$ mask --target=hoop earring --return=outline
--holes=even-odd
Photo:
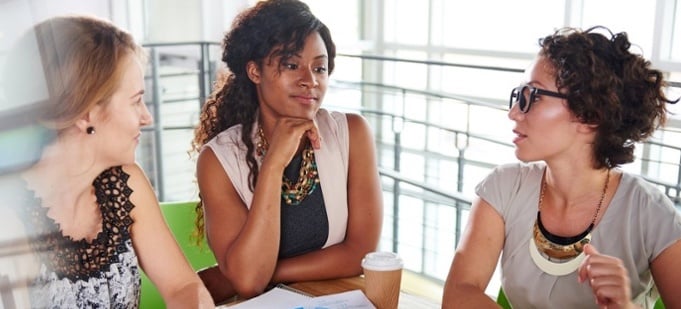
[[[95,128],[93,126],[89,126],[88,128],[87,126],[86,133],[89,135],[93,135],[95,132]]]

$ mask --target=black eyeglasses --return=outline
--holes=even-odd
[[[544,95],[553,97],[566,99],[567,95],[560,93],[546,90],[538,88],[528,85],[523,85],[513,89],[511,93],[509,104],[509,111],[515,103],[519,103],[519,109],[524,113],[529,112],[531,106],[539,96]]]

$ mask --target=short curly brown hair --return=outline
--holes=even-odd
[[[671,102],[664,94],[666,83],[662,72],[651,67],[651,63],[640,55],[628,51],[631,45],[625,32],[614,34],[606,27],[596,26],[583,31],[575,28],[562,28],[538,41],[541,48],[539,55],[549,60],[555,69],[556,83],[559,90],[568,95],[568,107],[582,123],[597,125],[597,131],[593,147],[594,167],[599,168],[613,168],[633,161],[635,144],[650,137],[658,127],[665,124],[667,115],[666,103]]]

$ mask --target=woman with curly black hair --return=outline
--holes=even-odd
[[[659,295],[668,307],[681,308],[681,266],[681,217],[668,197],[640,177],[617,168],[633,161],[635,143],[643,141],[666,121],[666,104],[671,103],[664,94],[665,83],[662,72],[651,68],[650,62],[628,50],[631,44],[625,33],[612,34],[606,27],[595,27],[584,31],[571,28],[561,29],[539,41],[541,50],[527,73],[526,81],[511,91],[509,118],[515,122],[516,157],[523,162],[499,166],[476,187],[477,198],[473,205],[468,226],[455,255],[445,287],[443,307],[471,307],[496,306],[483,292],[496,266],[501,251],[502,287],[511,305],[520,308],[631,308],[637,306],[650,309]]]
[[[196,208],[199,213],[198,230],[207,234],[207,240],[217,259],[222,282],[207,284],[217,301],[225,298],[216,294],[215,286],[219,285],[223,296],[235,292],[242,297],[250,297],[262,293],[270,283],[325,279],[358,275],[361,271],[360,262],[363,256],[377,247],[382,224],[382,200],[373,139],[368,123],[360,115],[331,112],[320,108],[327,89],[329,75],[334,69],[335,47],[327,27],[312,14],[306,4],[293,0],[272,0],[259,3],[238,15],[223,42],[223,60],[230,71],[217,84],[211,99],[204,104],[193,145],[198,152],[197,173],[201,202]]]

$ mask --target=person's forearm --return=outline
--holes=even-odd
[[[226,276],[233,284],[238,293],[243,296],[252,296],[261,293],[270,281],[275,269],[278,257],[280,234],[280,195],[282,170],[263,165],[255,190],[251,206],[248,213],[248,217],[239,235],[226,253],[224,260],[221,264]]]
[[[197,281],[195,281],[185,285],[171,294],[166,301],[166,307],[170,309],[175,308],[214,308],[215,306],[213,300],[203,284]]]
[[[273,282],[294,282],[347,277],[359,275],[362,271],[361,266],[361,260],[363,256],[371,250],[353,248],[342,243],[323,249],[312,252],[299,256],[282,260],[279,261],[273,277]]]
[[[492,299],[488,296],[480,289],[471,285],[467,285],[459,284],[460,285],[446,286],[443,297],[442,306],[443,309],[452,308],[499,308],[499,305]]]

